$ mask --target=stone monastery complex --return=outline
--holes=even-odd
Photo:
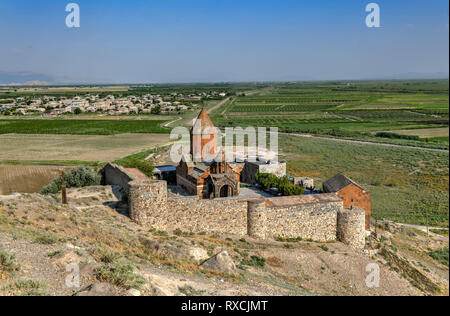
[[[364,248],[365,244],[366,230],[370,229],[371,202],[370,193],[364,188],[344,175],[339,175],[325,182],[323,186],[323,193],[306,194],[298,196],[272,196],[264,192],[260,194],[241,194],[241,183],[248,185],[256,185],[256,173],[270,173],[280,177],[286,176],[286,162],[273,162],[262,159],[257,161],[241,160],[231,163],[216,159],[211,162],[194,162],[191,156],[184,156],[178,166],[172,168],[167,172],[177,173],[170,176],[176,179],[176,190],[170,189],[166,180],[150,180],[135,169],[127,169],[109,164],[101,171],[104,185],[120,185],[129,196],[129,209],[130,217],[139,224],[160,230],[179,230],[196,233],[207,233],[230,234],[242,236],[248,235],[257,239],[299,238],[325,242],[339,240],[354,248]],[[190,140],[191,153],[206,153],[213,156],[223,154],[218,151],[216,130],[206,111],[202,110],[191,131]],[[310,188],[314,186],[312,178],[293,178],[293,184]],[[167,175],[160,175],[160,179],[168,179]],[[171,193],[181,191],[185,194]]]

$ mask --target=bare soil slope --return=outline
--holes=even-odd
[[[307,241],[286,242],[272,241],[261,241],[235,236],[211,236],[180,231],[166,232],[145,229],[132,222],[126,215],[126,206],[119,202],[117,190],[111,187],[92,187],[70,190],[68,207],[60,204],[57,198],[41,196],[37,194],[12,197],[0,196],[0,251],[13,256],[8,258],[21,268],[15,269],[0,268],[0,295],[73,295],[94,284],[107,283],[111,287],[99,294],[106,295],[368,295],[419,295],[448,293],[448,268],[426,257],[434,282],[439,285],[439,291],[431,293],[414,282],[400,270],[391,265],[383,256],[375,254],[384,246],[377,240],[372,241],[372,251],[354,251],[340,243],[321,244]],[[218,269],[209,270],[201,267],[199,263],[222,251],[227,252],[234,268],[234,273],[225,273]],[[370,288],[366,286],[366,266],[371,263],[379,263],[381,271],[380,287]],[[76,263],[80,267],[81,283],[77,288],[66,287],[67,264]],[[400,233],[392,236],[392,243],[405,240]],[[441,241],[426,246],[437,249],[442,246]],[[419,238],[414,240],[418,245],[423,241]],[[83,293],[97,292],[87,289]]]

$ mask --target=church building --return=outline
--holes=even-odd
[[[223,153],[218,151],[218,132],[207,113],[204,109],[203,109],[196,120],[190,133],[191,147],[191,155],[184,156],[177,168],[177,184],[191,194],[196,195],[203,199],[211,199],[238,196],[240,191],[240,173],[244,167],[236,164],[224,162],[222,158],[218,161],[217,157],[223,157]]]

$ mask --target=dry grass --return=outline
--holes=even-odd
[[[5,135],[0,135],[0,161],[44,161],[61,160],[94,161],[106,162],[111,161],[160,145],[165,144],[169,142],[169,135],[161,134],[126,134],[102,136],[66,135],[27,135],[7,134]]]
[[[21,192],[28,193],[39,192],[43,186],[48,184],[53,178],[57,177],[62,168],[47,166],[0,166],[0,195],[7,195],[16,192]]]

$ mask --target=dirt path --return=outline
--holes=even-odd
[[[164,124],[163,127],[168,127],[174,123],[179,121],[183,119],[182,117],[178,117],[178,118],[174,120]]]
[[[447,230],[448,232],[448,228],[434,227],[430,227],[418,225],[407,224],[399,223],[394,223],[401,226],[406,227],[417,229],[424,232],[428,234],[434,238],[448,243],[449,241],[449,236],[443,236],[432,232],[432,230]]]
[[[214,106],[208,109],[207,112],[209,114],[213,111],[221,107],[227,102],[231,99],[231,97],[227,97],[229,98],[224,99]],[[190,127],[191,125],[192,127],[196,119],[196,117],[189,122]]]
[[[349,139],[336,138],[323,136],[318,136],[309,134],[287,133],[279,133],[279,134],[295,136],[302,137],[310,138],[314,138],[333,141],[339,142],[354,143],[366,145],[379,146],[385,147],[406,148],[424,150],[429,151],[442,152],[449,153],[449,150],[443,149],[429,148],[413,146],[383,143],[378,143],[366,141],[353,140]]]

